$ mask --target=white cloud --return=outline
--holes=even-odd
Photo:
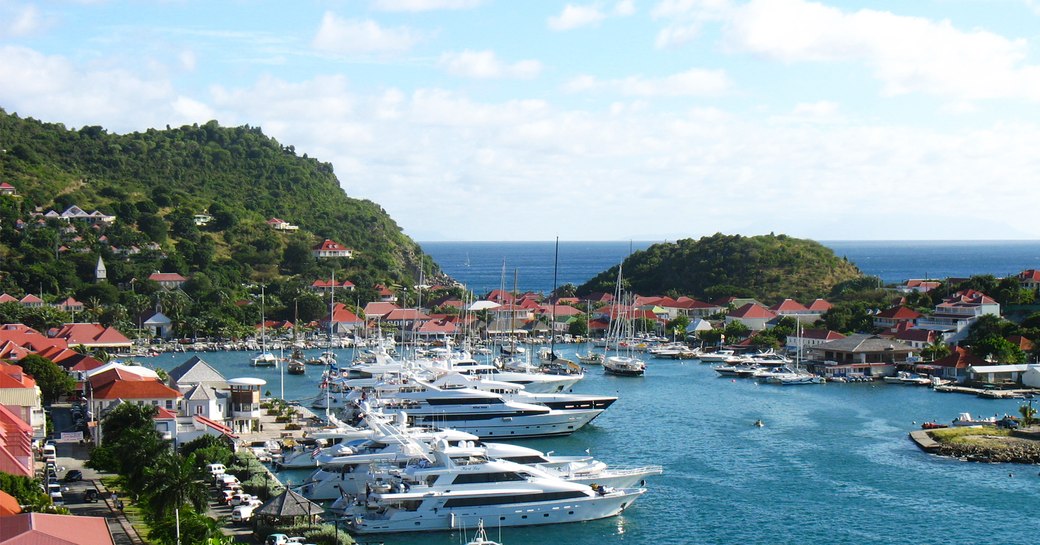
[[[1020,39],[1012,40],[985,30],[964,31],[956,28],[948,21],[937,21],[867,9],[851,12],[804,0],[753,0],[733,12],[726,28],[728,46],[735,50],[745,51],[784,62],[863,62],[872,68],[874,76],[883,83],[882,93],[889,96],[910,93],[924,93],[970,100],[1018,97],[1040,100],[1040,66],[1025,64],[1029,43]]]
[[[565,89],[571,92],[579,92],[603,90],[616,92],[628,96],[655,97],[698,96],[713,96],[723,94],[732,87],[732,83],[725,71],[719,70],[693,69],[661,78],[646,78],[638,76],[609,80],[601,80],[592,76],[584,75],[576,77],[566,84]]]
[[[619,0],[614,7],[614,14],[620,16],[630,16],[636,13],[636,9],[634,0]]]
[[[470,9],[478,6],[482,4],[484,0],[374,0],[373,7],[378,10],[400,12],[417,12],[441,10],[451,10]]]
[[[827,117],[835,115],[838,111],[839,107],[837,103],[830,101],[820,101],[811,103],[800,103],[796,105],[793,112],[795,116],[822,117]]]
[[[40,30],[44,25],[43,18],[38,9],[35,5],[15,6],[9,6],[0,4],[0,37],[4,37],[15,38],[30,35]]]
[[[162,126],[171,121],[184,121],[177,115],[174,104],[178,99],[169,81],[162,79],[145,79],[130,71],[106,66],[81,68],[60,56],[43,54],[27,48],[14,46],[1,46],[0,51],[0,71],[4,76],[0,81],[0,102],[9,111],[26,111],[45,119],[54,119],[73,126],[103,124],[114,130],[124,130],[130,127],[151,126]]]
[[[665,19],[669,21],[657,34],[655,38],[655,47],[663,49],[681,46],[693,41],[700,35],[702,27],[709,22],[725,20],[732,11],[733,7],[730,0],[661,0],[651,11],[652,19]]]
[[[331,12],[325,12],[320,27],[312,43],[315,48],[324,52],[347,55],[358,54],[400,53],[411,49],[421,38],[418,32],[406,27],[386,28],[371,20],[343,19]]]
[[[178,59],[182,68],[188,71],[192,71],[195,70],[197,64],[197,60],[196,56],[194,52],[190,50],[184,50],[178,55]]]
[[[548,26],[553,30],[562,31],[597,24],[607,17],[598,6],[588,5],[581,5],[567,4],[559,15],[551,16],[548,20]]]
[[[510,78],[529,79],[537,76],[542,68],[541,63],[535,60],[523,60],[511,64],[505,63],[497,57],[493,51],[467,51],[446,53],[441,56],[439,64],[450,73],[473,78]]]

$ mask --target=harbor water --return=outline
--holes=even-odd
[[[573,392],[617,395],[619,400],[594,422],[568,437],[525,441],[521,444],[560,454],[581,454],[587,451],[608,464],[635,465],[662,464],[666,473],[647,480],[648,492],[620,516],[593,522],[525,528],[497,528],[488,520],[489,537],[508,545],[563,543],[568,545],[637,544],[921,544],[1034,543],[1036,526],[1029,517],[1040,501],[1040,467],[962,462],[922,453],[906,436],[923,421],[949,422],[962,411],[984,416],[1017,412],[1022,400],[994,400],[959,394],[935,392],[927,388],[873,383],[778,386],[718,377],[710,366],[695,361],[649,360],[646,376],[639,378],[606,377],[600,367],[589,366],[586,378],[575,386]],[[319,374],[311,368],[306,376],[281,375],[277,369],[255,369],[248,364],[251,354],[240,352],[212,352],[198,354],[228,378],[247,376],[265,378],[271,395],[304,401],[318,395]],[[473,534],[472,522],[464,531],[361,537],[360,542],[445,545],[464,543]],[[174,353],[138,360],[147,366],[171,369],[191,357],[192,353]],[[588,347],[569,345],[558,351],[566,356]],[[308,472],[292,472],[281,477],[299,482]],[[341,350],[340,362],[350,361],[350,350]]]

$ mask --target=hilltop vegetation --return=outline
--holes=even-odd
[[[372,299],[374,284],[413,285],[422,265],[428,277],[437,276],[436,266],[376,203],[347,197],[330,164],[305,156],[267,136],[258,127],[221,127],[217,122],[119,135],[93,125],[75,131],[62,125],[21,118],[0,109],[0,133],[4,150],[0,155],[0,181],[14,185],[20,197],[0,197],[0,257],[3,261],[0,289],[17,296],[27,293],[43,294],[48,301],[67,296],[106,307],[116,304],[129,316],[156,305],[161,294],[143,281],[152,271],[176,272],[193,279],[184,289],[190,300],[164,302],[164,308],[178,307],[188,317],[217,313],[228,319],[237,312],[228,305],[256,290],[251,285],[268,284],[274,300],[269,314],[291,318],[292,300],[302,296],[301,287],[335,272],[337,279],[351,280],[359,289],[358,302]],[[42,219],[39,214],[52,209],[60,213],[72,205],[117,217],[112,224],[96,228],[84,223]],[[326,237],[354,250],[354,258],[314,259],[309,250]],[[93,285],[93,271],[99,255],[108,266],[108,285]],[[298,231],[276,231],[264,222],[276,217],[301,227]],[[310,300],[304,311],[310,319],[322,307]],[[196,214],[213,216],[208,225],[196,225]],[[148,296],[146,301],[130,301],[126,292]],[[253,318],[239,315],[235,321],[248,323]],[[128,248],[141,250],[128,256]]]
[[[642,294],[674,294],[709,299],[725,296],[753,297],[767,303],[790,297],[805,301],[826,296],[836,285],[861,277],[860,271],[851,263],[834,255],[833,251],[814,241],[794,238],[783,235],[744,236],[716,234],[699,240],[685,239],[670,243],[655,244],[626,258],[622,265],[626,291]],[[579,295],[598,291],[613,292],[618,270],[614,267],[601,273],[578,288]]]

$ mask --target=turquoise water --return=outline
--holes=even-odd
[[[925,388],[880,384],[833,384],[783,387],[717,377],[709,365],[650,359],[645,378],[605,377],[599,367],[589,367],[587,376],[573,391],[618,395],[620,400],[589,426],[566,438],[527,441],[522,444],[562,454],[581,454],[587,447],[595,457],[612,464],[663,464],[666,474],[648,481],[649,492],[619,517],[586,523],[500,530],[503,545],[551,544],[600,545],[607,543],[660,544],[767,544],[792,543],[864,544],[979,543],[1010,544],[1035,542],[1035,524],[1024,518],[1040,504],[1040,467],[968,463],[925,455],[911,443],[906,434],[924,420],[948,421],[965,411],[981,415],[1016,413],[1019,401],[982,399],[967,395],[937,393]],[[269,380],[268,388],[276,397],[281,390],[278,371],[248,366],[249,353],[200,353],[227,377],[255,376]],[[460,532],[360,538],[362,542],[446,545],[464,543]],[[283,377],[286,398],[303,399],[317,394],[317,374]],[[168,354],[141,361],[147,365],[169,369],[188,359],[192,354]],[[490,538],[498,540],[499,528],[489,529]],[[766,423],[761,429],[751,425],[758,418]],[[348,351],[343,351],[339,361],[348,361]],[[560,351],[572,354],[574,346]]]

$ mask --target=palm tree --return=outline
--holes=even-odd
[[[202,470],[196,466],[194,453],[186,458],[170,450],[160,455],[152,466],[146,469],[145,473],[148,483],[144,490],[149,490],[147,502],[155,516],[167,516],[172,513],[177,518],[177,543],[180,544],[179,513],[182,506],[189,504],[198,512],[204,512],[207,505],[207,491]]]

